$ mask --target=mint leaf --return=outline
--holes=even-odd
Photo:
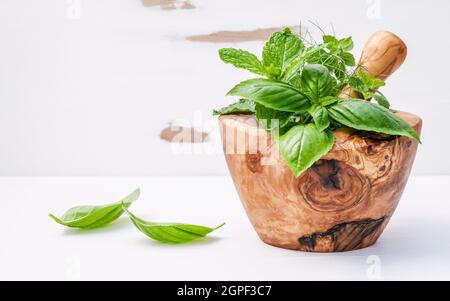
[[[334,36],[330,35],[324,35],[322,38],[324,43],[326,43],[336,46],[339,44],[339,40]]]
[[[240,83],[230,90],[227,95],[237,96],[248,99],[261,104],[269,108],[289,112],[298,112],[305,111],[310,107],[310,102],[307,96],[295,88],[288,84],[266,79],[251,79]]]
[[[357,73],[357,76],[364,84],[369,90],[373,90],[376,89],[385,85],[385,82],[382,80],[377,78],[370,75],[365,71],[361,69],[359,69]]]
[[[356,72],[357,73],[349,78],[349,84],[352,89],[362,94],[366,100],[370,100],[374,95],[378,88],[385,85],[384,81],[377,78],[371,76],[361,69]]]
[[[156,223],[142,220],[129,211],[124,207],[125,211],[136,228],[147,236],[155,240],[165,243],[186,243],[204,237],[213,231],[222,227],[225,223],[213,228],[197,225],[178,223]]]
[[[330,151],[334,143],[334,134],[329,130],[319,131],[315,125],[310,123],[306,125],[298,125],[293,127],[285,134],[279,137],[278,144],[281,154],[284,160],[297,177],[314,164],[319,159]]]
[[[241,114],[254,114],[255,112],[255,104],[253,101],[245,99],[241,99],[239,102],[231,104],[223,108],[218,110],[214,110],[213,113],[214,116],[220,115]]]
[[[349,84],[352,89],[356,91],[361,93],[364,91],[369,91],[369,90],[366,86],[362,80],[356,77],[353,76],[349,78]]]
[[[331,76],[328,69],[321,65],[315,64],[307,65],[303,68],[300,80],[300,90],[304,93],[308,95],[313,102],[317,103],[319,99],[331,95],[334,90],[336,83],[335,79]]]
[[[120,217],[124,213],[123,208],[128,208],[131,204],[139,198],[140,190],[136,189],[135,191],[120,201],[112,204],[101,206],[78,206],[70,209],[60,218],[58,218],[52,214],[48,215],[58,223],[70,227],[74,227],[84,229],[92,229],[104,226],[111,223]]]
[[[390,104],[386,97],[380,92],[378,91],[373,94],[373,98],[377,101],[378,104],[388,109],[390,108]]]
[[[309,112],[313,118],[314,122],[316,126],[319,131],[323,131],[329,127],[330,123],[327,110],[323,107],[319,105],[317,105],[310,109]]]
[[[219,50],[219,55],[222,61],[226,63],[231,64],[238,68],[245,69],[253,73],[261,75],[266,75],[265,70],[262,64],[256,56],[244,50],[237,49],[231,48],[224,48]]]
[[[350,66],[355,66],[356,64],[355,58],[354,58],[353,54],[352,54],[348,52],[342,52],[340,55],[341,58],[345,64],[345,65]]]
[[[354,46],[354,44],[352,38],[353,37],[346,37],[348,38],[344,38],[339,41],[339,46],[342,50],[347,52],[352,50]]]
[[[364,100],[351,99],[347,100],[342,100],[328,108],[328,112],[331,118],[339,123],[351,128],[359,130],[372,131],[392,135],[397,135],[406,136],[420,142],[419,136],[409,124],[389,110],[379,105]]]
[[[346,81],[348,76],[347,66],[355,66],[355,59],[353,55],[349,52],[353,47],[353,42],[351,37],[346,38],[339,40],[336,37],[328,35],[324,35],[323,38],[324,44],[320,45],[320,50],[313,53],[307,58],[307,62],[311,64],[320,64],[324,66],[330,70],[336,77],[340,81]],[[317,46],[312,48],[318,48]]]
[[[265,45],[263,49],[263,64],[266,69],[271,71],[268,74],[269,78],[276,79],[280,78],[286,70],[286,69],[293,61],[296,58],[301,54],[304,49],[304,44],[298,37],[293,34],[289,28],[287,28],[282,31],[274,33]]]
[[[353,43],[352,37],[349,37],[338,40],[336,37],[329,35],[324,35],[323,38],[323,42],[327,44],[327,48],[333,51],[334,52],[340,51],[341,52],[347,52],[353,49],[354,44]]]

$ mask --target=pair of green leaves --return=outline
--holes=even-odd
[[[48,215],[58,223],[69,227],[73,227],[83,229],[93,229],[106,226],[118,219],[125,211],[132,222],[142,233],[155,240],[167,243],[182,243],[187,242],[204,237],[208,234],[224,225],[224,224],[214,228],[196,225],[177,223],[157,223],[145,221],[137,217],[128,210],[132,203],[138,199],[141,191],[138,188],[129,195],[118,202],[101,206],[77,206],[67,210],[61,218],[58,218],[52,214]]]

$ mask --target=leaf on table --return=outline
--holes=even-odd
[[[124,210],[128,215],[130,219],[137,229],[152,239],[165,243],[184,243],[199,239],[204,237],[213,231],[218,229],[226,223],[223,223],[214,228],[197,225],[178,223],[156,223],[142,220],[136,216],[124,207]]]
[[[140,193],[140,189],[137,189],[129,195],[118,202],[102,206],[77,206],[72,208],[65,212],[63,216],[59,218],[50,213],[49,216],[58,223],[70,227],[74,227],[84,229],[92,229],[101,227],[110,224],[121,216],[124,212],[123,208],[127,208],[135,201],[139,198]]]

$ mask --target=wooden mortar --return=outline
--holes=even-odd
[[[273,246],[304,251],[321,252],[332,252],[347,251],[367,247],[375,243],[389,221],[400,199],[410,174],[417,148],[417,142],[405,137],[394,136],[382,139],[372,135],[363,136],[350,129],[340,129],[335,131],[335,143],[332,150],[301,175],[297,179],[281,157],[273,137],[260,126],[253,115],[229,115],[220,117],[219,121],[225,157],[233,180],[243,205],[251,222],[262,241]],[[400,112],[395,113],[405,120],[420,134],[422,123],[420,117],[407,113]],[[397,68],[386,69],[381,67],[386,77]],[[378,52],[391,53],[378,47]]]

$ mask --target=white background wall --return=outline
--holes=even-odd
[[[395,108],[416,113],[424,118],[423,139],[416,161],[414,174],[450,174],[450,164],[446,159],[450,145],[447,124],[450,115],[449,76],[450,67],[448,30],[450,26],[448,15],[450,2],[445,0],[412,1],[364,0],[321,1],[277,0],[191,0],[197,8],[188,10],[164,10],[158,7],[145,7],[140,0],[40,0],[0,0],[0,175],[192,175],[227,174],[226,167],[214,133],[207,147],[210,154],[200,151],[196,154],[174,154],[173,145],[159,139],[159,132],[173,119],[198,120],[197,126],[205,126],[207,131],[213,131],[216,121],[210,118],[211,110],[234,100],[223,96],[231,86],[251,75],[221,63],[217,55],[217,48],[233,46],[259,52],[262,42],[213,44],[186,41],[184,37],[195,34],[205,34],[220,30],[250,30],[258,28],[298,24],[307,20],[317,21],[329,32],[331,22],[339,36],[352,35],[356,45],[354,52],[357,57],[367,37],[375,30],[388,29],[397,33],[409,45],[409,56],[404,66],[390,79],[384,91]],[[79,16],[69,8],[78,2],[82,3]]]

